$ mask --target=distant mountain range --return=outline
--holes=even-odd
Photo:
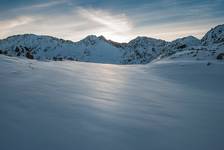
[[[3,54],[9,56],[25,57],[31,59],[44,60],[42,61],[49,60],[59,61],[66,60],[88,62],[102,63],[117,64],[146,64],[154,60],[163,59],[186,59],[205,60],[224,59],[224,25],[219,25],[207,32],[204,37],[200,40],[192,36],[182,38],[169,42],[163,40],[155,39],[147,37],[138,37],[134,39],[127,43],[120,43],[108,40],[102,36],[97,37],[93,35],[88,36],[84,39],[78,42],[74,42],[56,38],[49,36],[42,36],[31,34],[17,35],[9,37],[0,41],[0,54]]]

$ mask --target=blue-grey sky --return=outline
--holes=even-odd
[[[0,0],[0,38],[4,38],[15,34],[34,33],[34,34],[49,35],[70,40],[77,41],[90,34],[103,35],[107,38],[120,42],[125,42],[137,36],[146,36],[163,39],[170,41],[185,36],[192,35],[200,38],[211,28],[219,24],[224,24],[224,0],[111,0],[113,1],[105,0],[15,0],[11,1],[7,0]]]

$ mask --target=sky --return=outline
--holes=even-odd
[[[112,1],[106,0],[15,0],[11,1],[7,0],[0,0],[0,39],[2,39],[13,35],[31,33],[41,35],[48,35],[74,41],[78,41],[89,35],[102,35],[109,39],[119,42],[127,42],[138,36],[146,36],[171,41],[183,37],[191,35],[201,38],[207,31],[219,24],[224,24],[224,0],[110,0]]]

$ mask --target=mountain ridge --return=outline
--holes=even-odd
[[[11,36],[5,39],[0,40],[0,54],[4,54],[10,56],[25,57],[30,59],[45,60],[70,60],[88,62],[102,63],[121,64],[146,64],[156,59],[168,58],[171,59],[177,58],[206,59],[215,59],[219,55],[223,53],[224,43],[224,25],[219,25],[214,28],[208,31],[202,39],[198,39],[194,36],[190,36],[182,38],[177,39],[171,42],[159,39],[152,38],[144,36],[139,36],[130,41],[126,43],[121,43],[110,40],[107,39],[103,36],[90,35],[79,41],[75,42],[68,40],[61,39],[54,37],[46,35],[24,34]]]

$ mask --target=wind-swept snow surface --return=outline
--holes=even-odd
[[[4,56],[0,55],[0,62],[0,149],[3,150],[72,150],[165,150],[216,150],[223,149],[224,145],[224,95],[223,91],[224,87],[224,64],[221,62],[213,62],[208,64],[204,61],[191,62],[169,61],[158,62],[143,66],[125,66],[71,62],[43,62]]]

